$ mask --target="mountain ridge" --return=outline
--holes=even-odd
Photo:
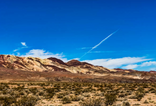
[[[30,72],[41,72],[39,73],[46,72],[57,72],[61,74],[61,72],[64,73],[64,72],[68,74],[70,73],[75,75],[83,75],[103,77],[108,76],[113,77],[124,78],[128,78],[146,80],[151,80],[149,79],[155,80],[156,78],[156,72],[154,71],[147,72],[134,70],[132,69],[122,69],[118,68],[114,69],[110,69],[100,66],[95,66],[91,64],[85,62],[81,62],[77,60],[71,60],[67,62],[63,62],[62,60],[52,57],[46,58],[48,59],[43,59],[35,57],[21,57],[10,55],[0,55],[0,67],[2,67],[6,69],[17,70],[25,71],[29,73]]]

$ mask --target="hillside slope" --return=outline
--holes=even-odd
[[[38,73],[42,74],[40,73],[48,72],[49,74],[53,72],[53,74],[56,72],[64,74],[64,73],[68,74],[71,73],[71,75],[77,75],[77,76],[81,75],[85,75],[85,77],[93,75],[93,76],[106,77],[106,75],[108,79],[108,75],[111,78],[115,77],[116,78],[130,78],[135,79],[148,80],[155,81],[156,77],[156,73],[155,71],[147,72],[143,72],[130,69],[129,70],[119,69],[110,69],[100,66],[95,66],[91,64],[85,62],[81,62],[77,60],[73,60],[69,61],[66,63],[59,59],[51,57],[46,59],[37,58],[31,57],[21,57],[10,55],[0,55],[0,67],[1,67],[0,71],[2,72],[2,70],[13,70],[8,72],[14,72],[18,70],[19,73],[21,69],[21,72],[25,72],[29,73],[31,72]],[[65,75],[67,76],[69,75]],[[23,73],[22,74],[23,76]]]

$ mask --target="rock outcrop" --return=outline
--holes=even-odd
[[[77,60],[72,60],[66,63],[59,59],[51,57],[46,59],[37,58],[31,57],[21,57],[10,55],[0,55],[0,66],[3,67],[16,70],[30,71],[34,72],[33,71],[43,72],[44,71],[59,71],[75,73],[90,74],[94,75],[93,74],[97,73],[101,74],[102,73],[109,72],[109,69],[103,67],[91,65],[91,64],[85,62],[81,62]]]
[[[146,72],[133,70],[131,69],[127,70],[118,68],[114,69],[110,69],[100,66],[95,66],[91,64],[85,62],[81,62],[77,60],[71,60],[66,63],[59,59],[51,57],[46,59],[37,58],[33,57],[21,57],[10,55],[0,55],[0,67],[3,67],[7,69],[18,70],[32,72],[64,72],[76,74],[92,75],[101,76],[108,76],[113,77],[111,76],[127,78],[140,79],[156,79],[156,72],[154,71]]]

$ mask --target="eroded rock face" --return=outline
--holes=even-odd
[[[46,58],[54,62],[56,62],[60,64],[66,65],[67,64],[62,61],[62,60],[52,57],[48,58]]]
[[[59,59],[51,57],[46,59],[37,58],[31,57],[21,57],[10,55],[0,55],[0,67],[4,67],[8,69],[19,70],[34,72],[51,72],[55,71],[60,72],[66,72],[80,74],[92,75],[101,76],[112,76],[129,78],[138,79],[149,79],[153,80],[154,78],[156,81],[156,72],[154,71],[146,72],[142,72],[130,69],[128,70],[122,69],[116,68],[118,69],[110,69],[100,66],[95,66],[91,64],[85,62],[81,62],[77,60],[73,60],[69,61],[66,63]]]
[[[11,69],[15,69],[29,71],[39,71],[41,72],[46,70],[49,71],[68,71],[64,69],[62,69],[60,68],[55,66],[51,61],[52,60],[44,59],[29,57],[20,57],[9,55],[0,55],[0,66]]]
[[[89,74],[93,75],[98,73],[101,74],[107,72],[109,72],[109,69],[102,67],[98,66],[94,66],[90,64],[85,62],[81,62],[77,60],[72,60],[66,63],[59,59],[51,57],[46,59],[37,58],[31,57],[21,57],[10,55],[0,55],[0,66],[3,67],[11,69],[19,70],[30,71],[40,71],[38,72],[47,71],[59,71],[75,73]]]

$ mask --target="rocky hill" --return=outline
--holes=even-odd
[[[120,68],[114,69],[110,69],[100,66],[95,66],[91,64],[85,62],[81,62],[77,60],[73,60],[69,61],[66,63],[59,59],[51,57],[46,59],[37,58],[31,57],[21,57],[10,55],[0,55],[0,72],[4,71],[5,70],[13,70],[9,72],[11,76],[11,72],[25,72],[32,73],[30,72],[39,73],[41,74],[46,72],[50,73],[48,74],[56,72],[59,73],[59,76],[64,73],[76,76],[83,75],[81,76],[85,75],[85,77],[90,76],[106,77],[106,75],[108,79],[108,76],[114,78],[112,77],[119,78],[128,78],[144,80],[150,80],[155,81],[156,76],[156,72],[155,71],[147,72],[143,72],[130,69],[129,70],[119,69]],[[3,75],[5,75],[4,73]],[[66,76],[68,76],[67,74]]]
[[[91,74],[93,74],[91,75],[98,73],[96,74],[106,73],[104,72],[109,72],[110,70],[106,68],[98,66],[94,66],[90,64],[85,62],[81,62],[77,60],[72,60],[65,63],[61,60],[56,58],[52,58],[52,57],[45,59],[30,57],[21,57],[10,55],[0,55],[0,66],[3,67],[16,70],[33,71],[31,72],[36,71],[40,72],[47,71],[61,71],[74,73]]]

